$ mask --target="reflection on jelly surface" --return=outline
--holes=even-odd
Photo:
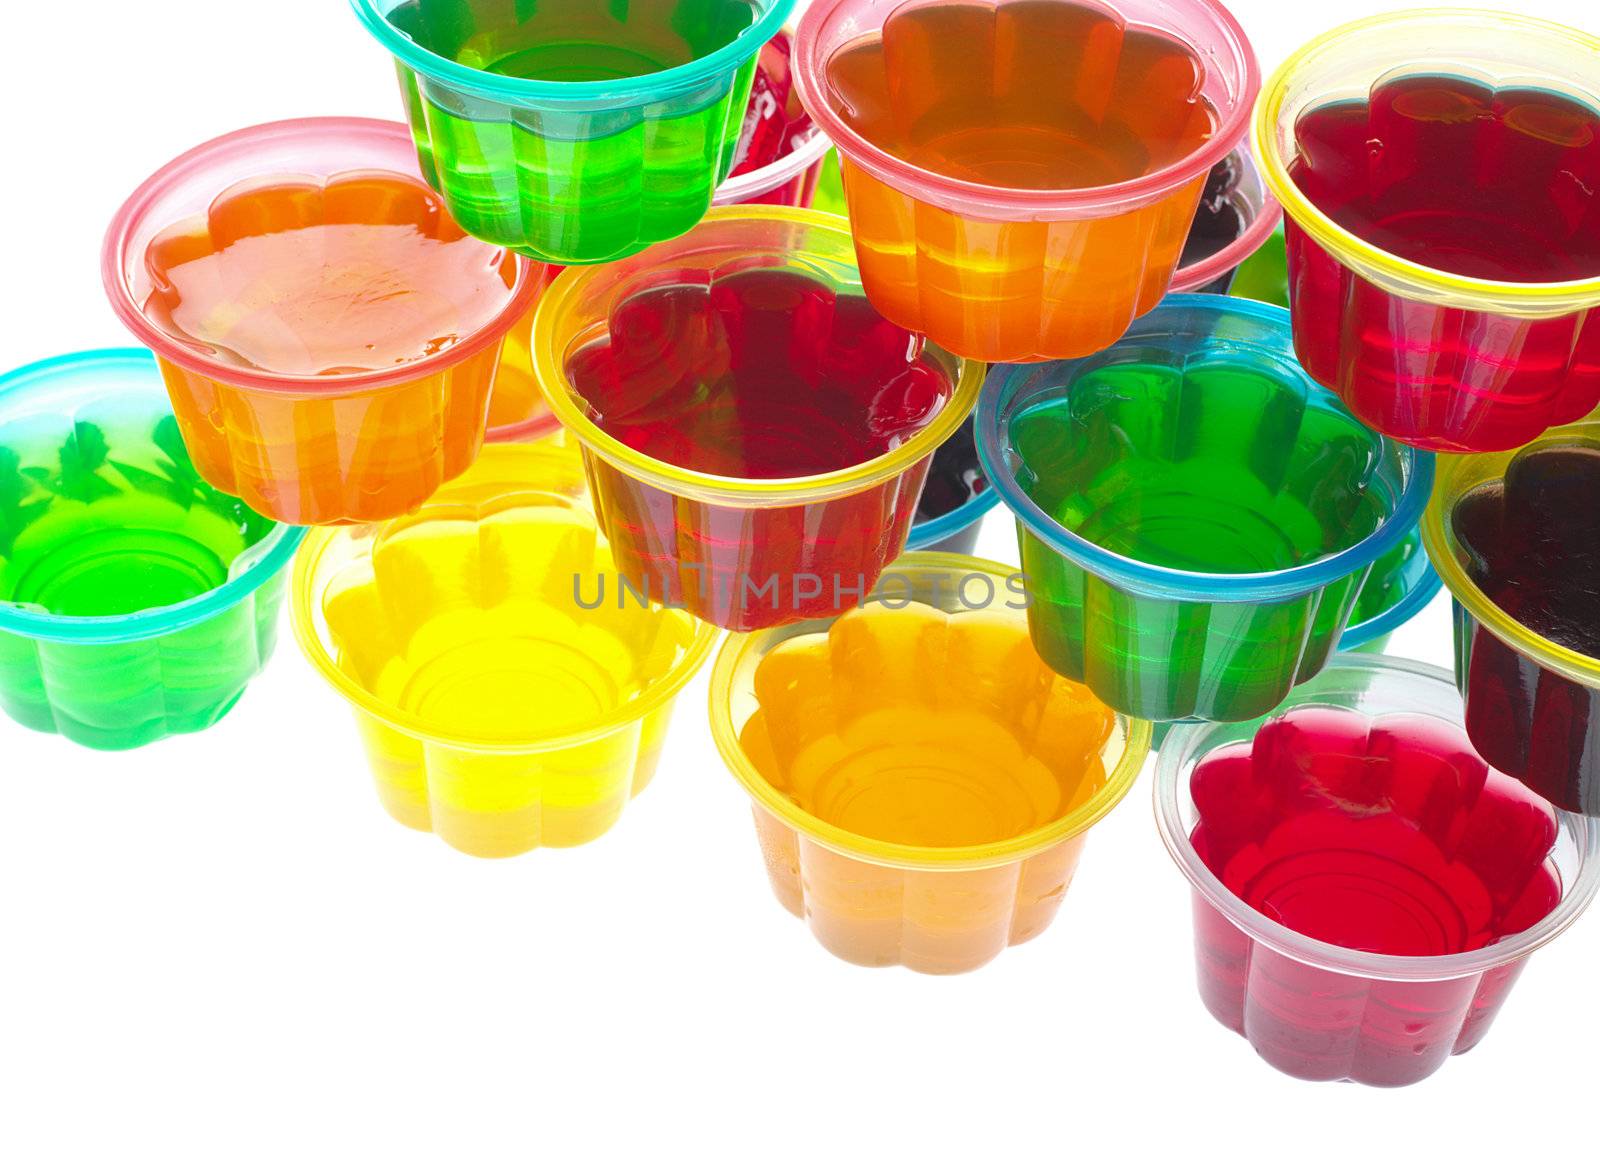
[[[1216,360],[1177,367],[1129,362],[1090,370],[1073,384],[1069,397],[1048,400],[1023,410],[1010,424],[1009,443],[1025,464],[1018,477],[1030,497],[1063,526],[1110,552],[1166,568],[1209,573],[1253,573],[1292,568],[1354,544],[1374,532],[1389,507],[1366,490],[1374,440],[1364,427],[1339,413],[1306,411],[1304,401],[1256,368]]]
[[[66,616],[112,616],[177,604],[223,585],[235,560],[274,527],[236,499],[217,492],[198,477],[185,451],[175,420],[168,416],[116,421],[110,427],[84,420],[45,441],[10,446],[18,437],[0,434],[0,600]]]
[[[886,19],[881,37],[844,47],[827,64],[828,80],[840,117],[871,142],[914,165],[951,177],[989,185],[1028,189],[1085,188],[1132,179],[1174,163],[1203,143],[1214,130],[1215,113],[1198,95],[1202,66],[1186,46],[1154,33],[1125,29],[1102,9],[1038,0],[1002,0],[997,4],[904,5]]]
[[[769,652],[754,676],[758,709],[741,731],[741,746],[768,781],[801,809],[842,830],[882,842],[919,847],[979,846],[1026,834],[1064,816],[1093,796],[1106,779],[1100,753],[1114,728],[1114,715],[1082,686],[1057,677],[1039,660],[1016,614],[967,611],[948,615],[921,602],[891,608],[877,602],[841,616],[828,631],[789,638]]]
[[[1238,188],[1243,176],[1243,163],[1238,153],[1232,153],[1216,164],[1209,173],[1179,261],[1180,267],[1189,266],[1216,254],[1239,238],[1248,226],[1248,212],[1240,205]],[[1226,293],[1233,275],[1232,270],[1221,274],[1196,292]]]
[[[1458,77],[1415,75],[1384,81],[1365,100],[1333,102],[1302,113],[1294,126],[1298,152],[1289,173],[1308,199],[1338,224],[1375,246],[1414,262],[1468,277],[1517,282],[1555,282],[1600,276],[1600,205],[1592,198],[1600,181],[1600,112],[1545,90],[1490,87]],[[1578,419],[1600,398],[1600,335],[1580,317],[1512,321],[1485,313],[1433,307],[1389,296],[1353,277],[1291,222],[1287,234],[1297,354],[1313,377],[1340,392],[1362,418],[1389,434],[1440,449],[1498,450],[1518,446],[1551,424]]]
[[[1507,465],[1504,478],[1478,486],[1456,502],[1449,520],[1471,578],[1494,604],[1522,625],[1580,655],[1600,659],[1600,513],[1600,448],[1566,441],[1520,451]],[[1496,767],[1506,770],[1558,805],[1588,814],[1600,814],[1600,695],[1555,672],[1540,669],[1485,628],[1468,626],[1471,643],[1467,664],[1467,728],[1475,746]]]
[[[629,295],[612,308],[607,339],[578,350],[568,361],[568,376],[598,425],[632,449],[683,468],[714,475],[759,479],[813,475],[861,464],[886,453],[924,427],[940,411],[953,389],[944,371],[917,355],[918,343],[910,334],[884,321],[861,296],[841,294],[801,273],[754,269],[701,283],[668,284]]]
[[[1551,808],[1516,782],[1484,765],[1458,728],[1430,717],[1400,713],[1375,718],[1337,709],[1304,706],[1262,725],[1253,742],[1220,747],[1197,763],[1189,784],[1200,819],[1190,838],[1201,861],[1244,903],[1295,932],[1334,945],[1392,956],[1436,956],[1477,949],[1539,923],[1561,900],[1560,880],[1548,857],[1558,830]],[[1399,1085],[1416,1081],[1481,1039],[1522,965],[1520,961],[1473,976],[1426,982],[1376,981],[1316,968],[1258,945],[1196,895],[1196,944],[1201,996],[1216,1018],[1243,1034],[1271,1064],[1298,1077]]]
[[[408,0],[389,13],[389,22],[428,50],[470,68],[509,77],[556,82],[587,82],[623,79],[677,67],[722,48],[753,22],[753,9],[743,0],[632,0],[625,4],[597,4],[584,0],[543,0],[538,4],[509,5],[500,0]]]
[[[953,435],[936,449],[916,512],[915,522],[919,524],[948,514],[977,497],[987,486],[976,450],[973,420],[969,417]]]
[[[377,371],[430,357],[483,330],[508,304],[516,277],[515,260],[505,250],[467,237],[443,209],[438,197],[419,181],[394,173],[361,172],[335,176],[325,184],[285,177],[243,183],[217,197],[206,213],[167,228],[148,245],[145,260],[153,286],[144,312],[167,332],[236,367],[299,377]]]

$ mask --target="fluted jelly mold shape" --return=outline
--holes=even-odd
[[[404,0],[350,0],[361,23],[393,56],[421,171],[468,233],[553,264],[591,264],[614,260],[690,230],[712,203],[713,191],[730,170],[759,49],[779,30],[795,0],[752,0],[753,21],[728,43],[687,63],[656,72],[608,80],[574,81],[534,80],[479,70],[438,54],[390,20]],[[487,16],[523,20],[509,5],[481,5]]]
[[[575,452],[549,444],[492,444],[466,475],[446,486],[415,513],[381,524],[314,531],[295,567],[291,610],[296,637],[313,666],[352,706],[384,808],[401,824],[433,832],[459,851],[485,857],[513,856],[538,847],[581,845],[606,831],[653,776],[676,695],[710,652],[715,630],[685,614],[622,596],[610,553],[584,497],[582,468]]]
[[[1127,26],[1159,32],[1190,47],[1202,64],[1201,94],[1216,108],[1218,123],[1210,138],[1185,158],[1150,173],[1106,186],[1064,190],[1031,190],[992,186],[938,174],[906,162],[855,130],[836,108],[827,63],[842,47],[881,35],[886,21],[906,0],[817,0],[799,20],[794,53],[796,83],[807,110],[837,147],[864,288],[881,314],[956,354],[989,362],[1022,362],[1086,355],[1114,342],[1133,318],[1150,309],[1169,288],[1208,170],[1242,140],[1260,79],[1253,53],[1235,19],[1215,0],[1120,0],[1092,8]],[[1026,60],[1041,70],[1035,86],[1059,85],[1062,62],[1046,53]],[[961,48],[967,55],[995,55],[993,39]]]
[[[1521,283],[1462,276],[1395,256],[1338,224],[1308,199],[1288,173],[1297,152],[1294,124],[1302,112],[1326,102],[1365,96],[1376,83],[1399,74],[1445,74],[1478,82],[1548,89],[1600,108],[1600,38],[1557,24],[1515,14],[1443,8],[1383,14],[1332,29],[1292,54],[1264,85],[1251,128],[1252,148],[1270,188],[1283,205],[1296,349],[1311,376],[1336,390],[1364,422],[1404,442],[1438,451],[1492,451],[1516,448],[1549,427],[1579,419],[1600,402],[1600,325],[1592,310],[1600,303],[1600,272],[1571,281]]]
[[[1088,359],[1022,367],[996,366],[986,380],[978,411],[978,446],[986,473],[1017,520],[1023,568],[1030,582],[1029,619],[1039,653],[1054,669],[1083,682],[1116,710],[1154,721],[1198,719],[1239,720],[1258,716],[1319,670],[1336,649],[1371,565],[1395,547],[1415,525],[1432,482],[1432,456],[1402,447],[1357,423],[1334,394],[1313,382],[1293,359],[1286,312],[1275,306],[1215,295],[1175,294],[1134,324],[1117,344]],[[1155,364],[1183,375],[1165,383],[1151,383],[1141,404],[1097,395],[1057,456],[1088,488],[1135,456],[1176,467],[1200,456],[1258,478],[1261,492],[1305,505],[1324,500],[1330,517],[1371,502],[1380,519],[1370,531],[1323,530],[1320,547],[1304,550],[1297,564],[1256,572],[1216,573],[1151,564],[1114,552],[1076,533],[1033,500],[1022,481],[1035,474],[1012,444],[1012,422],[1029,406],[1056,403],[1075,412],[1074,384],[1124,364]],[[1206,370],[1219,361],[1250,371],[1275,389],[1256,403],[1257,431],[1250,439],[1226,421],[1210,426],[1211,413],[1230,413],[1239,403],[1190,391],[1186,372]],[[1119,420],[1124,408],[1141,412],[1139,420]],[[1298,454],[1292,444],[1302,436],[1309,447]]]
[[[324,184],[364,171],[382,171],[420,180],[409,136],[400,124],[357,118],[313,118],[248,127],[205,143],[170,162],[130,195],[108,229],[102,253],[102,277],[114,311],[139,339],[156,352],[179,425],[196,467],[208,482],[270,517],[296,524],[333,524],[385,519],[407,512],[470,465],[483,441],[488,404],[506,335],[526,319],[542,282],[542,267],[507,253],[511,282],[504,308],[482,327],[428,357],[383,370],[298,377],[245,368],[166,332],[143,309],[154,277],[145,264],[149,243],[175,225],[206,213],[216,197],[243,181],[294,178]]]
[[[201,482],[182,445],[153,355],[131,347],[62,355],[0,375],[0,707],[20,724],[98,749],[128,749],[211,726],[230,710],[273,653],[288,562],[304,532],[270,522]],[[53,613],[46,601],[60,586],[73,591],[125,554],[147,556],[170,577],[193,577],[192,558],[220,532],[255,533],[227,565],[214,567],[226,579],[179,601],[110,613]],[[34,547],[26,582],[12,582],[8,570],[22,544]],[[165,515],[157,518],[145,506],[136,517],[122,506],[134,496],[165,501]],[[20,587],[30,600],[20,604],[10,590]]]
[[[830,952],[854,964],[897,965],[937,975],[974,969],[1048,928],[1075,872],[1088,830],[1127,795],[1149,749],[1149,725],[1113,714],[1081,688],[1052,674],[1031,650],[1020,610],[1020,582],[1013,568],[960,555],[922,552],[897,560],[863,607],[842,615],[731,637],[719,653],[712,672],[710,711],[713,735],[726,764],[751,797],[757,836],[775,896]],[[910,845],[860,828],[884,823],[867,790],[846,791],[828,806],[840,816],[831,822],[795,799],[796,786],[850,779],[852,752],[869,770],[909,749],[922,754],[921,767],[890,766],[894,779],[970,811],[950,845]],[[984,769],[1007,769],[1006,801],[983,802],[963,779],[970,755],[982,756]],[[908,728],[901,705],[934,714],[949,739],[941,749]],[[1043,767],[1061,771],[1055,785],[1028,784]],[[1034,803],[1059,800],[1055,817],[1041,823]],[[753,720],[765,721],[766,734],[745,741]]]
[[[1556,908],[1531,927],[1473,951],[1431,956],[1390,956],[1328,944],[1291,930],[1238,898],[1202,861],[1189,839],[1199,818],[1189,784],[1195,765],[1210,751],[1247,744],[1270,716],[1307,704],[1371,717],[1411,712],[1461,726],[1462,704],[1447,671],[1390,657],[1341,654],[1314,680],[1298,688],[1274,714],[1246,723],[1181,725],[1167,738],[1157,763],[1155,817],[1167,849],[1192,887],[1198,977],[1203,1001],[1216,1020],[1245,1037],[1267,1063],[1298,1078],[1397,1086],[1419,1081],[1482,1040],[1529,956],[1571,925],[1591,902],[1600,883],[1600,836],[1593,821],[1559,813],[1556,843],[1544,860],[1558,872],[1563,892]],[[1411,769],[1394,771],[1393,783],[1411,789],[1393,796],[1395,804],[1412,809],[1428,785],[1444,780],[1445,769],[1431,775],[1415,760]],[[1438,820],[1460,812],[1438,803],[1427,809]],[[1496,844],[1479,840],[1472,849],[1493,852]]]

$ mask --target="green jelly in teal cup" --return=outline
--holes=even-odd
[[[796,0],[636,0],[610,4],[585,0],[350,0],[360,20],[394,58],[422,173],[467,233],[543,261],[569,266],[616,260],[689,231],[710,207],[714,190],[731,169],[760,48],[781,28]]]
[[[0,708],[20,724],[98,749],[126,749],[209,727],[229,711],[272,653],[289,560],[305,531],[271,521],[207,485],[195,471],[181,439],[155,358],[145,349],[108,349],[59,356],[0,375]]]
[[[1060,674],[1085,683],[1105,704],[1126,715],[1152,720],[1249,720],[1273,709],[1296,684],[1314,676],[1338,647],[1372,566],[1413,532],[1431,487],[1433,458],[1383,437],[1355,419],[1332,392],[1313,382],[1295,360],[1286,310],[1234,297],[1175,293],[1134,323],[1118,343],[1084,359],[990,368],[977,414],[979,456],[1003,503],[1016,515],[1032,637],[1042,659]]]

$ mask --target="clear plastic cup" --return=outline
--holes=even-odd
[[[1497,604],[1467,572],[1468,556],[1452,521],[1456,504],[1472,490],[1502,479],[1519,453],[1574,446],[1600,451],[1600,412],[1584,420],[1552,428],[1535,443],[1517,452],[1441,455],[1432,497],[1422,520],[1422,536],[1433,565],[1454,599],[1456,676],[1466,702],[1466,727],[1476,749],[1488,762],[1563,809],[1600,818],[1600,661],[1530,629]],[[1518,527],[1530,531],[1538,519],[1527,506],[1516,513]],[[1568,502],[1551,501],[1534,507],[1569,508]],[[1525,563],[1519,568],[1531,575],[1540,567]],[[1594,502],[1585,500],[1578,507],[1592,510]]]
[[[863,607],[841,616],[731,637],[714,663],[709,704],[713,735],[725,762],[752,799],[757,837],[775,895],[835,956],[865,966],[901,965],[932,974],[974,969],[1048,928],[1075,872],[1089,830],[1130,790],[1148,751],[1149,725],[1112,714],[1083,689],[1052,674],[1029,648],[1014,568],[950,554],[917,553],[896,562]]]
[[[1295,124],[1306,111],[1330,102],[1366,98],[1376,84],[1404,75],[1433,74],[1490,86],[1558,93],[1600,108],[1600,38],[1552,23],[1514,14],[1456,9],[1428,9],[1378,15],[1325,33],[1290,56],[1265,85],[1255,113],[1251,142],[1268,184],[1283,206],[1297,353],[1311,376],[1336,390],[1364,422],[1407,443],[1440,451],[1506,450],[1531,440],[1548,427],[1578,419],[1600,403],[1600,325],[1590,312],[1600,301],[1600,272],[1561,282],[1523,282],[1471,277],[1400,257],[1348,230],[1310,200],[1289,171],[1300,151]],[[1484,187],[1498,181],[1476,166],[1503,148],[1488,141],[1456,141],[1462,186]],[[1350,163],[1369,168],[1374,137],[1391,139],[1390,151],[1417,132],[1396,121],[1350,143]],[[1556,143],[1565,132],[1529,115],[1526,132],[1535,142]],[[1533,178],[1519,165],[1502,176],[1506,188],[1520,188]],[[1455,125],[1477,136],[1480,121],[1455,112]],[[1450,124],[1450,117],[1422,110],[1416,124]],[[1424,223],[1426,208],[1394,211]],[[1338,147],[1322,143],[1317,149],[1336,164]],[[1510,194],[1496,206],[1503,216],[1513,216]]]
[[[502,271],[508,287],[505,305],[490,322],[427,357],[380,370],[295,376],[245,366],[166,329],[146,312],[155,282],[147,262],[148,249],[165,231],[208,220],[220,196],[266,180],[286,180],[320,186],[373,173],[419,178],[409,135],[400,124],[356,118],[315,118],[250,127],[215,139],[179,156],[142,184],[117,212],[105,239],[101,271],[113,309],[136,336],[156,352],[186,444],[202,477],[265,515],[299,525],[381,520],[410,510],[473,462],[483,439],[487,402],[506,336],[529,311],[541,281],[540,267],[507,252]]]
[[[816,187],[825,157],[832,144],[820,130],[813,129],[804,141],[768,165],[727,179],[717,188],[713,200],[715,207],[749,204],[767,204],[792,207],[808,207]]]
[[[202,481],[184,449],[154,358],[147,350],[108,349],[59,356],[0,375],[0,708],[20,724],[98,749],[127,749],[210,727],[231,709],[273,652],[288,561],[304,532],[266,519]]]
[[[1056,671],[1085,683],[1115,710],[1150,720],[1249,719],[1273,708],[1295,684],[1314,676],[1338,645],[1370,569],[1414,528],[1432,482],[1432,459],[1368,430],[1330,392],[1312,382],[1294,361],[1285,310],[1238,298],[1176,293],[1138,321],[1117,344],[1085,360],[991,369],[978,408],[978,444],[986,473],[1017,520],[1022,563],[1030,585],[1029,621],[1039,653]]]
[[[1281,209],[1264,182],[1247,145],[1243,143],[1220,162],[1210,172],[1178,266],[1168,288],[1173,292],[1228,293],[1240,264],[1260,249],[1281,222]],[[1223,242],[1216,235],[1219,223],[1239,224],[1239,232]]]
[[[749,630],[838,612],[853,604],[903,550],[930,458],[970,412],[982,377],[981,367],[929,347],[922,355],[947,374],[952,390],[939,413],[903,444],[863,464],[804,477],[750,479],[701,473],[635,451],[596,425],[568,375],[567,362],[583,345],[607,335],[614,308],[623,298],[650,286],[706,282],[750,270],[810,275],[837,292],[858,293],[851,239],[843,219],[802,209],[750,206],[713,210],[692,232],[604,268],[566,271],[540,301],[534,328],[534,364],[557,418],[582,448],[597,511],[625,580],[728,630]],[[637,378],[645,395],[658,369],[674,369],[659,363],[641,365]]]
[[[1362,810],[1376,804],[1386,812],[1415,810],[1418,823],[1435,836],[1454,834],[1441,848],[1460,866],[1467,857],[1507,879],[1515,868],[1553,866],[1562,886],[1558,904],[1531,926],[1475,950],[1437,955],[1390,955],[1336,946],[1296,932],[1252,907],[1214,874],[1191,840],[1201,818],[1190,789],[1195,766],[1207,754],[1250,743],[1264,720],[1240,724],[1199,724],[1175,730],[1157,760],[1155,816],[1167,848],[1192,887],[1197,975],[1201,999],[1218,1022],[1243,1035],[1269,1065],[1300,1078],[1395,1086],[1417,1082],[1482,1040],[1529,956],[1567,928],[1590,903],[1600,882],[1600,836],[1595,823],[1560,813],[1555,845],[1540,859],[1516,839],[1474,832],[1473,807],[1484,791],[1482,764],[1458,755],[1448,763],[1413,752],[1405,761],[1385,753],[1386,739],[1373,737],[1358,775],[1334,768],[1316,791],[1302,786],[1298,800],[1325,810],[1325,817],[1349,820],[1350,851],[1388,858],[1393,843],[1362,832]],[[1278,712],[1305,706],[1375,718],[1411,714],[1461,727],[1462,703],[1446,671],[1401,659],[1342,654],[1311,682],[1297,688]],[[1374,916],[1421,917],[1427,910],[1377,881],[1358,887],[1352,878],[1348,898],[1371,901]],[[1319,867],[1339,868],[1338,851],[1301,856],[1300,894]],[[1288,811],[1263,795],[1257,833],[1269,835]]]
[[[684,613],[619,598],[595,602],[595,591],[612,587],[617,571],[584,498],[582,465],[570,451],[549,444],[492,444],[467,474],[445,486],[417,512],[377,525],[314,530],[295,566],[290,606],[296,638],[313,666],[352,706],[384,808],[405,826],[433,832],[455,849],[482,857],[511,856],[542,846],[571,846],[590,841],[609,828],[654,775],[675,697],[708,655],[716,632]]]
[[[755,0],[742,4],[531,7],[475,1],[442,5],[413,0],[351,0],[356,13],[371,34],[393,55],[422,171],[470,234],[557,264],[589,264],[617,259],[692,229],[710,205],[713,191],[730,169],[759,48],[780,29],[795,0]],[[491,58],[517,49],[531,30],[533,49],[563,50],[567,59],[543,62],[541,72],[574,80],[538,80],[517,76]],[[687,21],[711,48],[673,67],[636,74],[668,40],[689,41]],[[611,45],[613,60],[572,60],[573,45]],[[747,18],[750,23],[732,36],[725,22]]]
[[[1208,140],[1179,162],[1110,185],[1057,191],[1002,187],[947,176],[912,165],[854,129],[840,114],[829,77],[829,62],[843,47],[880,40],[888,18],[918,5],[915,0],[819,0],[806,10],[798,26],[793,63],[803,103],[837,148],[864,287],[881,314],[954,353],[986,361],[1021,362],[1086,355],[1114,342],[1135,316],[1151,308],[1167,290],[1190,227],[1208,170],[1241,142],[1259,83],[1256,61],[1238,22],[1215,0],[1121,0],[1093,9],[1188,45],[1202,64],[1201,94],[1216,110],[1218,125]],[[1011,63],[1017,88],[1060,86],[1064,62],[1051,46]],[[998,36],[964,42],[963,61],[995,58]],[[1111,100],[1114,70],[1082,81],[1103,88]],[[997,86],[993,118],[1000,120],[1001,87]],[[917,111],[895,112],[909,120]]]
[[[792,31],[786,28],[764,45],[759,55],[750,101],[739,138],[738,159],[730,176],[717,188],[712,201],[715,206],[756,203],[795,207],[809,206],[831,144],[798,104],[790,61]],[[758,166],[749,166],[752,157],[767,160]]]

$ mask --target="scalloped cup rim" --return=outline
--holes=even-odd
[[[1137,779],[1150,749],[1151,723],[1113,712],[1115,724],[1126,735],[1119,758],[1106,772],[1106,782],[1093,797],[1057,819],[1028,833],[991,843],[957,847],[918,847],[884,841],[844,830],[800,808],[769,783],[744,752],[729,709],[735,674],[745,657],[767,653],[754,649],[757,641],[793,637],[819,625],[830,629],[834,619],[808,620],[729,635],[713,662],[708,701],[712,736],[726,767],[758,806],[793,831],[839,855],[869,864],[915,871],[946,872],[975,871],[1022,861],[1085,833],[1120,804]],[[1018,573],[1017,568],[969,555],[924,551],[906,554],[889,565],[884,575],[917,570],[965,571],[1005,579]]]
[[[1195,892],[1249,939],[1295,961],[1323,970],[1371,980],[1398,982],[1432,982],[1477,976],[1532,954],[1573,924],[1600,891],[1600,823],[1557,809],[1557,818],[1569,827],[1578,853],[1577,873],[1572,882],[1565,884],[1557,908],[1531,927],[1488,946],[1470,951],[1433,956],[1392,956],[1328,944],[1284,927],[1235,896],[1197,855],[1189,841],[1179,803],[1180,774],[1193,764],[1189,759],[1201,738],[1215,725],[1208,722],[1194,722],[1171,728],[1157,760],[1153,802],[1158,831],[1168,852]],[[1344,667],[1407,674],[1455,689],[1454,677],[1445,669],[1407,659],[1381,655],[1341,653],[1330,660],[1324,675]]]
[[[318,116],[270,122],[237,129],[202,142],[163,164],[127,197],[108,224],[101,248],[101,278],[113,312],[134,335],[161,358],[186,371],[210,379],[226,387],[315,400],[415,382],[447,372],[491,346],[499,343],[533,304],[543,284],[540,263],[516,253],[517,279],[500,311],[473,334],[431,356],[386,369],[311,376],[289,375],[222,362],[173,337],[150,321],[134,299],[127,277],[128,252],[133,236],[155,204],[176,183],[232,160],[247,171],[217,188],[216,195],[241,179],[261,176],[249,168],[249,147],[263,140],[304,137],[319,139],[359,137],[400,147],[411,161],[407,176],[427,186],[415,159],[414,141],[406,123],[354,116]]]
[[[1374,439],[1380,450],[1395,450],[1405,476],[1404,487],[1390,514],[1372,533],[1353,544],[1309,562],[1283,570],[1229,574],[1181,570],[1122,556],[1087,540],[1055,521],[1023,490],[1003,453],[1000,411],[1004,385],[1021,364],[996,364],[986,377],[976,416],[977,448],[987,478],[1018,521],[1056,553],[1132,593],[1201,602],[1261,602],[1283,600],[1335,582],[1389,552],[1419,521],[1433,484],[1434,454],[1407,447],[1374,430]],[[1094,359],[1126,341],[1140,321],[1183,310],[1240,315],[1280,329],[1288,346],[1289,311],[1281,307],[1225,295],[1184,293],[1170,295],[1131,325],[1121,340],[1096,354],[1049,364],[1074,364]],[[1327,395],[1327,408],[1341,411],[1364,427],[1333,392],[1322,388],[1301,371],[1307,385]]]

